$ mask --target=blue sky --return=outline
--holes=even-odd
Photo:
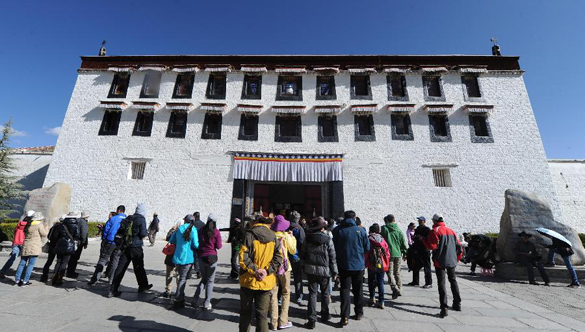
[[[59,127],[62,123],[80,64],[79,55],[95,55],[103,39],[107,40],[108,55],[144,54],[475,54],[490,54],[490,37],[497,35],[504,55],[519,55],[522,68],[526,70],[525,79],[548,158],[585,159],[585,107],[583,103],[585,68],[585,1],[496,0],[484,1],[455,0],[433,1],[368,1],[325,1],[218,1],[22,1],[3,1],[0,7],[0,58],[2,65],[0,123],[12,118],[17,134],[13,139],[12,146],[34,146],[55,144]]]

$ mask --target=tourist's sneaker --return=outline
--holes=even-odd
[[[166,299],[170,298],[171,294],[169,293],[171,292],[165,291],[162,295],[163,298],[168,298]]]
[[[138,293],[142,293],[149,290],[153,287],[153,284],[150,284],[144,287],[139,287],[138,292]]]
[[[368,306],[373,307],[376,303],[374,299],[372,298],[370,298],[368,302]]]
[[[457,311],[459,311],[463,310],[461,308],[461,304],[459,303],[453,303],[452,308],[452,310]]]
[[[432,286],[431,284],[428,284],[421,287],[421,288],[425,289],[429,289],[433,287]]]
[[[471,276],[476,276],[477,275],[476,272],[472,271],[468,274]]]
[[[206,303],[208,304],[205,304],[203,308],[206,310],[212,310],[212,304],[210,303]]]
[[[291,328],[293,326],[292,322],[289,322],[283,325],[278,326],[278,328],[279,330]]]
[[[383,302],[378,302],[376,305],[377,308],[381,309],[385,309],[385,306]]]
[[[448,310],[446,308],[442,308],[444,309],[441,309],[439,316],[440,318],[444,318],[448,316]]]
[[[19,284],[19,287],[24,288],[31,285],[33,284],[30,282],[23,283],[22,280]]]
[[[408,286],[419,286],[419,283],[411,282],[406,285]]]
[[[316,322],[311,320],[307,322],[305,326],[308,329],[315,329],[316,325]]]
[[[567,286],[568,287],[575,288],[579,288],[581,287],[580,284],[575,284],[573,283]]]

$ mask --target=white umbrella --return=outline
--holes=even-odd
[[[540,233],[546,235],[548,235],[566,243],[571,246],[572,246],[572,244],[567,238],[555,231],[549,229],[543,228],[536,228],[535,230]]]

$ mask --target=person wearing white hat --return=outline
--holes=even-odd
[[[15,228],[11,251],[9,258],[0,271],[0,279],[5,278],[5,274],[10,268],[13,264],[16,259],[20,254],[25,238],[25,234],[24,229],[28,223],[32,222],[32,217],[34,214],[33,210],[28,211],[23,219],[17,223],[17,227]]]
[[[31,284],[29,280],[36,261],[42,250],[42,238],[47,237],[48,231],[43,223],[44,217],[41,212],[35,212],[32,217],[32,221],[26,225],[24,229],[25,237],[22,249],[21,261],[20,262],[15,275],[15,282],[21,287],[25,287]]]
[[[80,275],[76,271],[77,265],[80,258],[83,250],[87,248],[88,244],[88,230],[89,232],[88,220],[90,216],[87,212],[82,212],[81,216],[78,220],[79,227],[81,236],[81,241],[78,247],[76,252],[72,255],[68,265],[66,277],[75,279]]]
[[[62,223],[58,224],[58,228],[54,230],[54,234],[51,239],[51,241],[55,241],[55,253],[57,256],[57,262],[55,266],[54,273],[52,280],[52,286],[61,286],[63,283],[63,278],[65,275],[69,261],[72,255],[74,255],[81,241],[81,232],[78,220],[81,216],[74,212],[69,212],[63,219]]]

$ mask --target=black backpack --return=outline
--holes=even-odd
[[[133,224],[133,216],[131,215],[124,219],[120,222],[120,226],[114,238],[114,242],[117,248],[121,250],[125,250],[132,242]]]
[[[370,258],[372,267],[375,272],[384,272],[384,260],[385,254],[384,249],[380,246],[376,246],[371,249],[371,253]]]

